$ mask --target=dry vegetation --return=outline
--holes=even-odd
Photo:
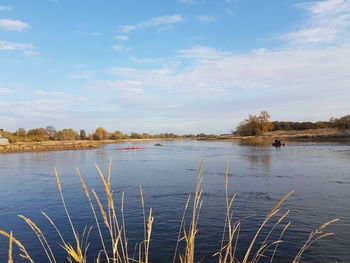
[[[48,141],[44,142],[21,142],[13,143],[5,145],[0,145],[0,153],[26,152],[46,151],[67,150],[72,150],[93,149],[99,147],[100,142],[90,141]]]
[[[144,227],[143,240],[137,244],[135,256],[131,256],[125,227],[124,193],[122,197],[121,207],[116,207],[111,186],[111,165],[109,165],[107,176],[104,176],[99,167],[95,165],[101,179],[106,196],[106,204],[102,204],[101,200],[94,190],[89,190],[77,168],[77,174],[80,180],[82,187],[90,205],[99,235],[101,250],[97,252],[94,262],[123,263],[149,263],[150,245],[154,220],[151,209],[145,212],[145,205],[141,186],[140,192],[143,215],[143,223]],[[226,198],[226,211],[225,226],[223,231],[220,249],[215,255],[218,263],[233,263],[237,262],[248,263],[255,263],[266,259],[267,250],[270,256],[269,262],[273,262],[279,245],[282,241],[283,235],[292,222],[285,222],[289,211],[283,212],[279,209],[292,193],[292,191],[283,197],[269,212],[252,238],[250,244],[246,250],[242,259],[237,257],[236,252],[239,245],[238,241],[241,222],[233,222],[233,204],[236,196],[230,197],[228,189],[228,164],[226,170],[225,194]],[[198,174],[194,197],[189,196],[185,206],[178,234],[178,240],[172,262],[194,263],[196,255],[195,247],[198,230],[198,221],[203,201],[202,196],[202,162]],[[62,250],[66,253],[68,262],[87,263],[87,251],[89,247],[88,239],[91,228],[86,228],[81,235],[77,232],[66,205],[59,176],[55,168],[55,176],[62,203],[66,213],[75,242],[71,244],[66,241],[52,219],[47,214],[43,214],[55,229],[61,241]],[[328,226],[339,219],[335,219],[325,223],[310,233],[306,241],[292,260],[292,263],[301,262],[301,258],[304,253],[315,241],[334,234],[324,231]],[[27,217],[20,215],[33,231],[41,243],[43,251],[50,263],[57,263],[56,258],[45,235],[41,229]],[[12,236],[12,232],[8,233],[0,230],[0,234],[9,239],[8,254],[8,263],[13,263],[13,246],[18,246],[21,252],[20,256],[29,262],[34,263],[29,253],[18,239]],[[191,209],[190,224],[186,229],[185,218],[186,211]],[[269,242],[271,234],[281,228],[279,238]],[[271,228],[267,234],[262,234],[267,226],[274,220]],[[258,242],[258,238],[264,240]]]

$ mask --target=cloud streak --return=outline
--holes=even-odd
[[[125,41],[129,40],[129,37],[125,35],[118,35],[113,38],[116,40],[121,41]]]
[[[108,98],[123,98],[121,109],[132,106],[133,110],[145,118],[149,118],[145,114],[150,104],[160,112],[166,112],[168,121],[178,124],[187,123],[183,131],[199,131],[198,127],[206,131],[217,132],[213,127],[223,127],[222,132],[232,129],[234,124],[227,124],[227,118],[239,120],[250,113],[257,113],[262,109],[267,109],[274,118],[282,120],[318,120],[332,117],[332,114],[348,114],[349,81],[350,49],[348,20],[350,16],[349,1],[328,0],[302,6],[310,15],[299,28],[282,36],[286,43],[278,48],[270,49],[263,48],[241,53],[221,50],[205,46],[195,46],[191,48],[178,50],[177,55],[167,59],[177,62],[172,64],[150,69],[127,67],[114,67],[105,72],[112,75],[111,79],[96,83],[95,88],[109,90]],[[162,109],[161,104],[165,99],[169,105],[179,105],[175,108]]]
[[[26,23],[19,20],[1,19],[0,20],[0,29],[1,29],[9,31],[20,31],[29,27],[30,26]]]
[[[25,50],[32,49],[33,47],[33,45],[29,43],[18,43],[14,42],[2,41],[0,39],[0,50],[6,51],[21,50]]]
[[[120,52],[129,51],[133,50],[132,49],[132,48],[127,46],[121,45],[114,45],[113,48],[113,50]]]
[[[132,25],[123,25],[119,27],[119,30],[124,33],[129,33],[129,32],[144,28],[156,27],[158,26],[175,24],[176,23],[183,22],[184,20],[182,16],[183,15],[177,14],[175,15],[170,15],[155,17],[147,21],[145,21]]]
[[[335,43],[341,41],[348,41],[350,38],[349,28],[350,29],[350,0],[329,0],[325,1],[321,1],[309,4],[298,5],[310,13],[309,18],[304,22],[305,24],[302,28],[296,31],[285,34],[282,38],[283,39],[293,44],[310,44],[312,45],[329,44]]]
[[[54,91],[50,92],[43,90],[35,90],[34,89],[33,94],[38,95],[44,96],[49,95],[51,95],[55,97],[61,97],[67,95],[63,92],[59,91]]]
[[[14,91],[8,88],[0,88],[0,94],[10,94],[14,93]]]
[[[0,11],[10,11],[13,9],[9,6],[4,6],[0,5]]]
[[[202,22],[213,22],[217,19],[214,18],[216,17],[203,15],[201,16],[197,16],[196,19],[197,21]]]

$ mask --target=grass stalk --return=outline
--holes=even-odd
[[[143,221],[143,240],[135,245],[135,253],[133,257],[129,257],[129,252],[126,228],[126,220],[124,203],[125,195],[123,191],[121,198],[120,214],[116,209],[111,183],[111,160],[109,161],[107,178],[104,176],[100,168],[96,165],[97,170],[102,182],[106,198],[105,205],[95,191],[91,188],[92,196],[85,182],[78,169],[76,169],[80,182],[93,214],[102,248],[98,251],[95,263],[105,262],[110,263],[151,263],[150,252],[154,219],[152,207],[146,217],[145,201],[141,185],[140,191]],[[280,208],[293,192],[288,193],[269,212],[255,233],[246,250],[242,262],[236,256],[236,251],[239,245],[239,237],[242,219],[233,223],[233,208],[236,195],[229,196],[229,165],[227,161],[225,176],[225,199],[226,211],[224,227],[221,239],[220,250],[213,255],[217,257],[218,263],[257,263],[263,258],[268,258],[265,254],[273,248],[269,262],[273,263],[279,244],[283,242],[282,238],[291,223],[290,221],[284,226],[277,240],[270,242],[270,237],[279,227],[288,215],[289,211],[279,215]],[[197,176],[194,196],[189,195],[184,207],[172,262],[191,263],[195,263],[196,251],[196,240],[201,209],[203,204],[202,176],[203,164],[202,160]],[[89,239],[92,227],[85,227],[80,240],[68,211],[57,170],[55,168],[54,173],[61,200],[76,243],[74,246],[66,241],[54,222],[46,213],[41,212],[55,229],[62,242],[61,246],[68,255],[67,260],[71,263],[87,263],[87,251],[90,246]],[[300,263],[302,255],[317,241],[334,234],[330,232],[325,232],[326,228],[340,219],[334,219],[325,223],[309,234],[308,238],[293,259],[292,263]],[[50,263],[56,263],[55,256],[48,241],[39,227],[27,217],[19,215],[30,227],[38,238]],[[35,263],[19,240],[13,237],[12,231],[8,233],[0,230],[0,234],[9,239],[8,258],[7,263],[14,263],[13,245],[17,245],[20,250],[20,256],[31,263]],[[258,239],[262,236],[262,232],[273,218],[277,219],[264,237],[263,241],[258,244]],[[186,225],[186,211],[191,203],[192,209],[188,229]],[[179,251],[179,244],[184,241],[184,252]],[[106,245],[107,240],[111,241],[110,252]],[[92,199],[96,200],[97,206],[93,204]],[[255,246],[257,252],[253,253]],[[102,227],[106,230],[104,233]]]

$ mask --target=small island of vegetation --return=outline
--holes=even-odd
[[[285,140],[317,140],[350,139],[350,115],[346,115],[339,118],[332,118],[328,121],[306,122],[280,121],[270,121],[270,114],[266,111],[261,111],[259,115],[249,115],[249,117],[240,123],[232,133],[236,137],[248,137],[251,139],[258,138],[265,139],[282,138]]]

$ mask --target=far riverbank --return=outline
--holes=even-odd
[[[102,140],[98,141],[88,140],[66,141],[54,141],[32,142],[24,142],[12,143],[5,145],[0,145],[0,154],[3,153],[31,152],[51,151],[74,150],[83,150],[94,149],[98,148],[102,145],[107,144],[127,142],[157,141],[167,140],[163,138],[153,138],[151,139],[132,139],[110,140]]]
[[[313,142],[339,142],[350,143],[350,130],[344,131],[339,131],[335,129],[313,129],[315,130],[293,131],[277,131],[271,132],[258,136],[237,136],[228,134],[219,136],[215,135],[203,136],[204,137],[181,138],[181,140],[192,140],[221,141],[234,141],[246,143],[257,143],[261,142],[265,144],[270,144],[276,139],[280,140],[285,143],[294,141]],[[128,142],[159,141],[170,140],[174,140],[174,138],[145,138],[143,139],[132,139],[110,140],[87,140],[65,141],[54,141],[32,142],[22,142],[12,143],[5,145],[0,145],[0,153],[34,152],[49,151],[76,150],[82,150],[95,149],[101,147],[101,145],[108,144]]]
[[[335,129],[325,128],[327,129],[318,129],[299,131],[275,131],[266,133],[262,135],[256,136],[237,136],[233,135],[215,136],[211,136],[200,138],[200,140],[217,140],[240,141],[267,141],[272,142],[276,139],[280,140],[284,142],[293,141],[318,142],[333,141],[350,142],[350,130],[343,131],[339,131]]]

